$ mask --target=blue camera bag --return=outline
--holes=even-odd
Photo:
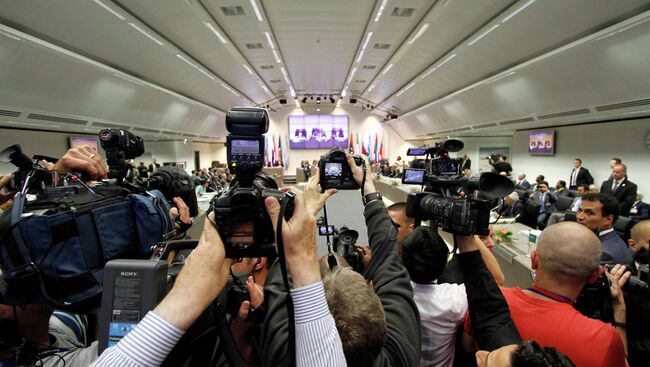
[[[102,289],[102,271],[106,262],[118,258],[150,258],[153,246],[174,229],[174,223],[169,214],[169,205],[160,192],[156,191],[134,194],[122,187],[107,185],[94,188],[95,194],[88,191],[54,200],[28,202],[21,193],[15,197],[13,207],[0,218],[0,267],[3,273],[0,283],[1,302],[7,304],[47,303],[57,308],[75,312],[86,312],[99,306]]]

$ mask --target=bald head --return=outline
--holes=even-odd
[[[536,251],[539,257],[539,272],[557,280],[578,281],[585,280],[598,269],[599,262],[601,255],[601,243],[597,236],[585,226],[575,222],[560,222],[545,229],[539,239]]]
[[[628,240],[628,244],[631,250],[635,253],[644,247],[647,251],[650,247],[650,219],[644,221],[639,222],[632,227],[630,239]]]

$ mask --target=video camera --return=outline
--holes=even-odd
[[[338,229],[333,225],[323,225],[324,218],[319,218],[318,222],[319,234],[321,236],[333,236],[333,251],[340,254],[355,271],[360,272],[362,271],[361,255],[355,245],[359,235],[357,231],[349,229],[348,227],[344,226]]]
[[[124,129],[102,129],[99,134],[100,143],[106,154],[109,171],[108,175],[109,179],[115,179],[118,184],[134,190],[159,190],[171,205],[174,197],[180,197],[189,208],[190,216],[194,217],[198,215],[198,207],[196,195],[192,179],[186,171],[178,167],[163,167],[159,169],[149,178],[136,177],[127,182],[128,170],[127,160],[136,158],[144,154],[144,143],[141,138]]]
[[[405,170],[402,180],[403,184],[416,184],[424,186],[424,191],[407,195],[406,212],[407,216],[421,220],[429,220],[446,231],[454,234],[467,235],[475,234],[488,236],[490,212],[492,206],[490,198],[499,198],[510,194],[514,189],[514,185],[508,178],[492,173],[484,173],[479,177],[464,177],[457,174],[453,175],[446,173],[440,175],[432,174],[426,169],[418,169],[413,168]],[[437,146],[437,152],[447,149],[458,149],[463,143],[453,139],[442,143]],[[446,165],[444,159],[440,165]],[[434,172],[442,172],[439,168]],[[463,192],[465,196],[461,196],[459,192]]]
[[[463,149],[464,145],[460,140],[450,139],[443,142],[437,143],[432,146],[424,146],[416,148],[409,148],[407,151],[407,156],[418,156],[425,155],[425,159],[414,159],[411,168],[424,169],[429,175],[440,176],[453,176],[459,174],[459,170],[462,163],[462,159],[449,157],[449,152],[457,152]]]
[[[231,258],[267,256],[276,254],[273,226],[263,201],[268,197],[276,197],[281,203],[285,194],[277,189],[277,185],[271,176],[260,172],[263,166],[265,147],[263,134],[268,131],[269,121],[266,110],[258,108],[232,108],[226,115],[226,126],[229,133],[227,137],[227,146],[228,166],[235,176],[228,190],[213,199],[211,203],[211,209],[215,214],[215,223],[225,246],[226,257]],[[284,215],[287,220],[293,215],[293,203],[288,203]]]
[[[334,148],[327,153],[321,156],[319,163],[320,180],[320,184],[323,190],[334,188],[344,190],[350,190],[359,189],[359,186],[354,179],[350,166],[347,161],[346,152],[339,148]],[[354,156],[354,161],[357,166],[360,166],[366,169],[364,160],[359,156]]]

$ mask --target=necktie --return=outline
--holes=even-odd
[[[577,178],[577,174],[579,170],[580,169],[574,169],[573,175],[572,176],[570,185],[573,186],[577,186],[577,182],[576,184]]]
[[[612,189],[612,192],[615,192],[619,186],[620,185],[620,181],[615,181]]]
[[[540,203],[541,207],[540,209],[540,213],[544,213],[545,212],[545,208],[544,204],[545,200],[545,193],[542,193],[541,197],[540,198]]]

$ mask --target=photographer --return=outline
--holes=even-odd
[[[517,288],[502,288],[502,292],[508,304],[512,318],[523,339],[535,339],[541,346],[552,346],[564,353],[578,366],[625,366],[626,324],[625,306],[620,286],[629,278],[629,273],[620,268],[611,273],[606,273],[611,285],[610,289],[614,314],[615,327],[582,315],[572,306],[586,283],[592,283],[599,277],[603,270],[599,263],[601,252],[600,242],[593,232],[581,225],[573,222],[562,222],[545,229],[539,239],[536,250],[531,253],[532,268],[537,272],[532,286],[525,290]],[[468,351],[472,350],[471,338],[468,333],[465,337],[464,346]],[[471,329],[469,319],[466,319],[465,332],[469,333]],[[470,311],[470,317],[474,323],[476,318]]]
[[[529,367],[534,366],[575,366],[572,362],[562,353],[551,347],[541,347],[535,341],[529,340],[523,341],[511,317],[506,301],[480,255],[481,242],[474,236],[457,236],[456,239],[460,253],[458,257],[465,279],[468,303],[474,332],[479,349],[476,353],[476,362],[479,367],[496,366],[525,366]]]
[[[399,262],[395,242],[397,231],[392,225],[386,209],[376,190],[369,173],[363,185],[363,169],[356,165],[352,156],[348,156],[347,161],[357,184],[365,189],[366,197],[365,215],[368,228],[370,248],[373,253],[372,258],[363,272],[362,276],[343,265],[336,266],[324,279],[327,303],[336,323],[348,366],[417,366],[419,362],[420,344],[419,319],[407,273]],[[287,344],[288,324],[285,306],[287,296],[275,265],[271,272],[266,290],[269,311],[263,329],[262,355],[264,363],[268,365],[278,364],[278,356],[284,355],[288,348]],[[306,197],[318,183],[319,175],[314,175],[305,192]],[[309,237],[316,235],[316,227],[310,224]],[[324,205],[324,198],[320,206],[314,205],[313,215]],[[368,161],[364,158],[365,164],[369,167]],[[367,285],[372,280],[372,286]]]
[[[507,176],[510,176],[512,170],[512,166],[506,161],[507,157],[501,154],[495,154],[487,157],[489,164],[493,167],[492,172],[497,173],[505,172]]]
[[[647,290],[645,296],[636,292],[625,292],[625,299],[627,314],[627,319],[631,321],[627,329],[627,334],[629,345],[629,362],[631,366],[645,366],[650,358],[650,305]],[[650,220],[644,220],[634,225],[631,230],[631,237],[628,241],[630,248],[634,254],[635,261],[639,264],[648,264],[648,251],[650,247]]]

